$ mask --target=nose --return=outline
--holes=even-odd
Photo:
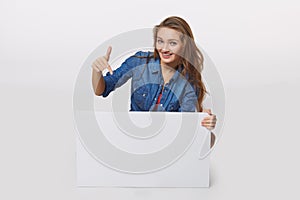
[[[170,51],[169,48],[169,46],[166,42],[164,45],[163,43],[162,50],[164,52]]]

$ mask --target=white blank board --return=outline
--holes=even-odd
[[[77,141],[77,183],[79,187],[163,187],[209,187],[209,156],[202,158],[204,154],[209,151],[210,145],[210,132],[205,128],[200,125],[202,119],[208,114],[204,113],[182,113],[160,112],[130,112],[126,113],[100,112],[95,112],[99,128],[106,139],[111,145],[128,154],[135,154],[146,156],[156,152],[153,162],[157,162],[158,157],[163,157],[161,161],[171,159],[173,161],[158,168],[143,171],[143,167],[151,166],[154,163],[143,163],[137,166],[137,172],[122,169],[123,164],[126,164],[126,160],[122,160],[107,149],[102,149],[103,153],[111,157],[114,163],[120,164],[116,167],[103,160],[90,149],[87,142],[81,137],[83,133],[78,134]],[[180,149],[181,153],[176,157],[170,159],[169,155],[175,156],[171,154],[161,154],[158,153],[173,145],[179,134],[179,130],[184,130],[182,138],[185,138],[187,134],[193,136],[188,145],[184,145],[180,143],[176,143],[175,150]],[[160,127],[155,127],[154,119],[163,119],[163,123],[160,123]],[[192,128],[189,123],[184,123],[186,120],[196,122],[196,129]],[[129,119],[132,124],[128,127],[124,127],[124,122],[128,122]],[[150,132],[152,126],[157,129],[154,133]],[[127,161],[132,163],[138,165],[139,161]],[[130,126],[133,126],[133,134],[130,133]],[[139,137],[139,133],[144,137]],[[135,130],[141,130],[137,133]],[[181,150],[185,146],[183,151]]]

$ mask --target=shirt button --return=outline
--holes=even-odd
[[[147,95],[144,93],[143,96],[144,97]]]

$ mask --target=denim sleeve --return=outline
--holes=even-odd
[[[135,67],[138,65],[139,59],[137,56],[140,56],[141,52],[137,52],[135,55],[128,58],[122,63],[120,67],[115,70],[114,70],[112,76],[108,71],[104,77],[105,85],[105,89],[102,95],[104,97],[106,97],[113,91],[124,84],[132,77],[133,69]]]

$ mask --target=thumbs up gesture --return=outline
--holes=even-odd
[[[111,73],[109,74],[113,74],[113,71],[111,67],[108,62],[109,60],[112,49],[112,48],[110,45],[107,50],[106,55],[102,56],[98,58],[93,62],[92,67],[95,71],[100,72],[101,72],[105,69],[109,69],[107,70]]]

